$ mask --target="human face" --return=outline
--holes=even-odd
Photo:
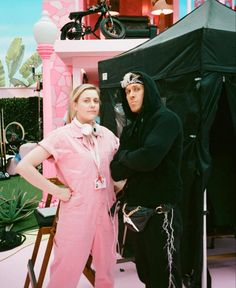
[[[83,124],[86,123],[92,123],[97,116],[98,116],[100,105],[100,101],[99,96],[96,90],[94,89],[88,89],[84,91],[83,91],[76,102],[74,102],[74,108],[76,112],[76,117],[79,121],[79,122]]]
[[[126,98],[128,102],[130,108],[132,112],[137,113],[139,113],[141,110],[143,102],[144,94],[144,87],[143,85],[138,83],[133,83],[135,84],[130,84],[125,88]]]

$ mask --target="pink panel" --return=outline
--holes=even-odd
[[[173,16],[173,23],[177,22],[179,19],[179,0],[173,0],[173,11],[174,9]]]

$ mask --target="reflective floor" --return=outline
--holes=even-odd
[[[215,238],[214,243],[214,248],[207,251],[208,257],[208,267],[210,271],[212,282],[212,288],[236,288],[236,240],[233,236],[229,237],[223,237]]]

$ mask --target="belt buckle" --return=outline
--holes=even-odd
[[[158,206],[155,208],[155,209],[158,215],[159,214],[168,213],[170,211],[170,207],[167,206],[169,205],[162,204]]]

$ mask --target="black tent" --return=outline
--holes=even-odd
[[[220,3],[214,0],[209,0],[183,18],[163,33],[137,47],[115,57],[98,63],[99,78],[103,104],[101,114],[101,123],[109,128],[119,135],[120,128],[123,124],[122,111],[120,107],[119,83],[126,72],[137,70],[146,72],[153,77],[160,91],[164,102],[181,117],[184,128],[184,151],[182,173],[184,184],[183,207],[184,228],[183,247],[183,274],[193,273],[194,287],[200,287],[202,266],[203,206],[203,192],[207,189],[209,214],[208,219],[208,229],[227,227],[235,229],[236,177],[236,55],[236,12]]]

